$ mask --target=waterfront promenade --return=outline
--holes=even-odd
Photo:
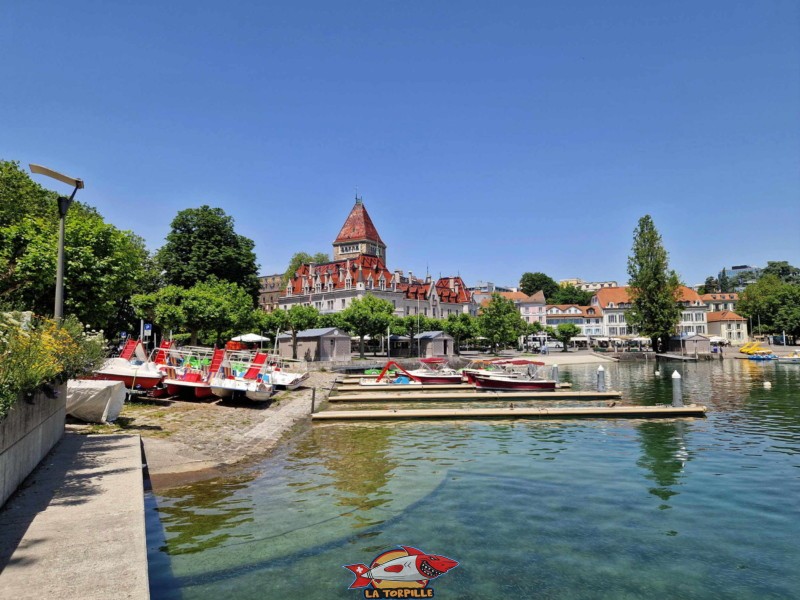
[[[140,436],[136,435],[87,436],[67,433],[0,511],[0,589],[4,598],[26,599],[57,598],[61,600],[81,600],[117,598],[149,599]]]

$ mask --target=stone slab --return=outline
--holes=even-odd
[[[3,597],[19,599],[57,598],[61,600],[124,598],[147,599],[149,594],[140,437],[127,435],[85,436],[68,433],[23,484],[0,513],[0,587]]]

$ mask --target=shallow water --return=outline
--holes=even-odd
[[[797,598],[800,584],[800,367],[727,360],[693,364],[663,363],[656,377],[653,363],[610,365],[607,372],[609,388],[622,390],[625,401],[647,404],[670,402],[672,370],[682,372],[685,400],[709,405],[707,419],[417,422],[315,425],[256,468],[238,476],[180,488],[148,498],[148,534],[152,598],[364,598],[363,591],[347,589],[354,578],[342,565],[369,562],[380,553],[402,544],[456,559],[460,566],[431,582],[438,598]],[[562,368],[562,378],[581,390],[594,387],[595,366]]]

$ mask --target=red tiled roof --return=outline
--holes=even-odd
[[[368,240],[383,243],[363,203],[359,200],[357,200],[334,242],[335,243],[364,240]]]
[[[738,293],[711,293],[701,295],[700,298],[705,302],[732,300],[737,301],[739,300]]]
[[[553,319],[574,317],[597,318],[602,317],[602,313],[598,307],[588,306],[581,306],[574,304],[567,304],[563,305],[547,305],[545,309],[547,311],[546,319]],[[552,313],[548,312],[552,308],[557,308],[562,311],[566,311],[572,307],[576,308],[581,312],[577,313],[560,312],[562,313]],[[593,310],[595,314],[588,313],[587,310]]]
[[[345,289],[349,265],[349,272],[353,289],[360,278],[365,281],[370,277],[373,281],[374,285],[377,289],[380,278],[383,274],[387,289],[391,287],[392,275],[385,266],[380,258],[363,254],[353,259],[336,261],[313,266],[313,273],[310,265],[306,264],[301,265],[289,282],[292,288],[292,294],[297,295],[303,294],[303,288],[307,286],[313,291],[318,277],[324,291],[330,277],[334,289]]]
[[[545,304],[545,298],[543,292],[539,291],[530,296],[518,291],[519,292],[499,292],[500,295],[505,298],[516,302],[535,303]]]
[[[595,294],[598,300],[598,304],[603,308],[608,308],[609,303],[612,302],[617,306],[621,303],[630,303],[629,286],[623,287],[614,287],[598,289]],[[697,292],[683,285],[679,287],[679,296],[678,301],[683,302],[700,302],[701,299]]]
[[[734,321],[746,321],[746,319],[731,311],[724,310],[726,311],[707,312],[706,316],[707,322]]]
[[[441,302],[448,303],[468,303],[470,300],[470,295],[463,281],[459,276],[454,277],[443,277],[438,280],[435,285],[437,294]]]

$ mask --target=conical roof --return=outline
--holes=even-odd
[[[333,244],[354,241],[367,240],[377,242],[384,245],[362,201],[358,198]]]

